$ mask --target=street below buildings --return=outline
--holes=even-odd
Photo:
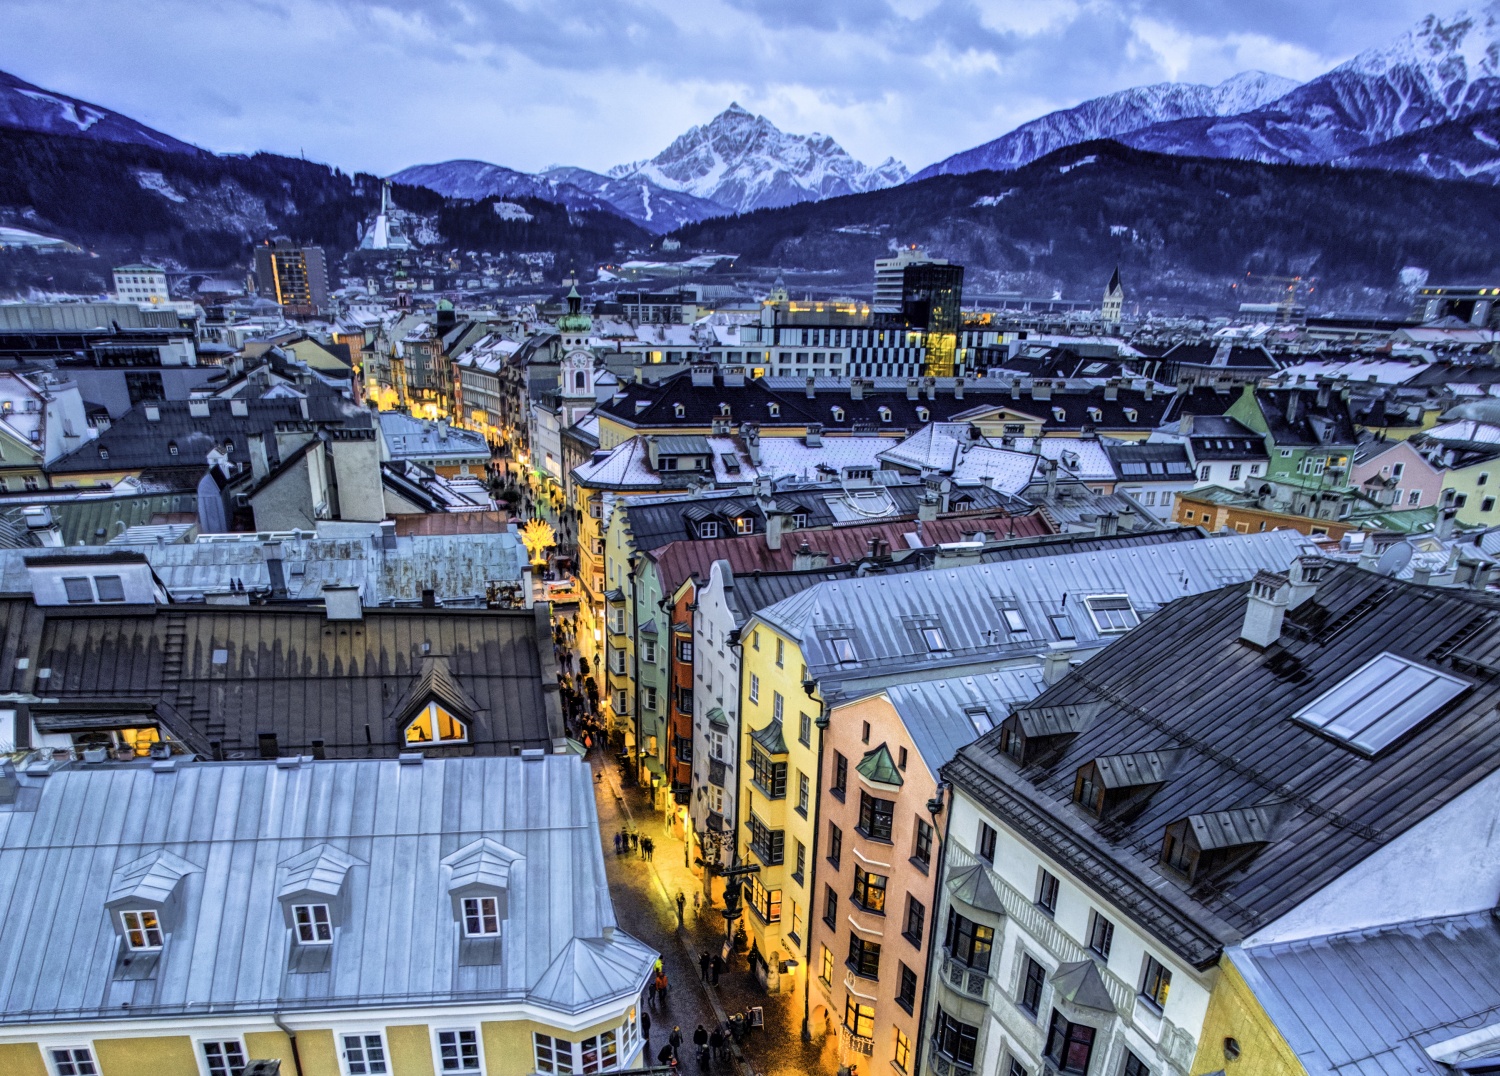
[[[812,1028],[811,1042],[803,1042],[803,976],[796,991],[768,996],[753,977],[743,952],[733,951],[716,987],[702,979],[700,955],[721,952],[725,934],[721,881],[713,880],[713,906],[701,904],[702,875],[685,864],[685,842],[671,835],[659,811],[649,806],[648,792],[634,786],[622,786],[618,766],[603,751],[590,751],[608,877],[620,926],[661,953],[669,984],[666,1001],[656,1009],[642,1005],[651,1015],[649,1063],[653,1063],[674,1026],[681,1028],[684,1044],[679,1057],[683,1073],[720,1073],[732,1076],[793,1076],[837,1071],[837,1035],[825,1027]],[[731,1060],[700,1067],[691,1041],[700,1022],[710,1033],[736,1013],[747,1014],[758,1006],[764,1023],[747,1033],[741,1046],[732,1048]],[[617,855],[613,837],[621,832],[651,839],[655,847],[649,861],[637,850]],[[678,924],[677,894],[683,894],[684,920]]]

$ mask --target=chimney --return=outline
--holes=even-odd
[[[916,379],[908,379],[906,385],[906,398],[910,401],[916,401],[919,397],[919,388],[920,382]]]
[[[939,514],[940,502],[936,493],[928,489],[923,495],[918,507],[917,519],[919,523],[935,521]]]
[[[1320,379],[1316,395],[1316,401],[1319,409],[1325,409],[1329,406],[1331,392],[1329,383],[1325,380]]]
[[[55,523],[51,510],[46,506],[30,506],[23,509],[22,513],[29,533],[34,536],[42,547],[56,548],[64,545],[60,527]]]
[[[363,607],[359,588],[355,586],[323,585],[322,592],[325,604],[325,616],[328,621],[358,621],[363,619]]]
[[[1098,536],[1103,537],[1115,535],[1118,531],[1119,517],[1117,513],[1111,512],[1104,512],[1098,516],[1096,523],[1096,532]]]
[[[267,568],[271,587],[271,598],[276,599],[284,599],[288,596],[281,543],[276,541],[263,544],[263,558]]]
[[[1070,660],[1068,650],[1059,647],[1048,651],[1044,657],[1043,670],[1043,680],[1045,685],[1052,685],[1065,677],[1070,669]]]
[[[1424,567],[1414,567],[1411,581],[1418,585],[1425,586],[1430,585],[1432,572],[1430,568]]]
[[[793,571],[807,571],[820,569],[827,566],[828,556],[826,552],[812,550],[808,542],[804,539],[794,555],[793,566]]]
[[[1455,490],[1450,488],[1442,491],[1434,532],[1435,536],[1443,541],[1451,538],[1454,529],[1456,513],[1455,500]]]
[[[959,377],[955,379],[954,388],[954,396],[955,400],[962,400],[964,397],[964,378]]]
[[[267,441],[275,437],[270,431],[266,431],[259,435],[252,434],[249,438],[249,449],[251,461],[252,482],[258,482],[263,479],[270,472],[269,454],[267,448]]]
[[[1104,399],[1107,401],[1114,401],[1118,400],[1119,394],[1119,382],[1115,379],[1110,379],[1106,384],[1104,388]]]
[[[421,607],[428,609],[436,608],[437,606],[435,591],[432,587],[424,587],[421,593]]]
[[[1240,638],[1243,642],[1264,650],[1279,640],[1288,602],[1290,588],[1287,576],[1262,570],[1252,579]]]
[[[1289,426],[1295,424],[1300,416],[1301,408],[1301,391],[1293,390],[1288,393],[1288,401],[1286,407],[1286,421]]]
[[[383,552],[395,552],[397,548],[396,524],[394,520],[386,520],[379,523],[380,533],[380,547]]]
[[[814,399],[816,394],[815,389],[815,378],[809,374],[805,381],[805,395],[807,399]]]
[[[747,457],[753,466],[759,467],[761,462],[760,441],[760,435],[758,425],[745,423],[740,427]]]
[[[1287,604],[1288,609],[1295,609],[1313,597],[1329,566],[1327,561],[1320,557],[1312,555],[1298,556],[1289,570],[1290,591]]]
[[[937,395],[936,378],[928,375],[924,380],[924,390],[929,401],[935,401]]]
[[[858,401],[863,399],[865,383],[863,378],[852,378],[850,384],[850,396],[851,400]]]
[[[1153,400],[1154,394],[1154,382],[1148,378],[1145,383],[1143,393],[1143,397],[1145,401],[1149,401]]]
[[[785,519],[785,515],[778,511],[766,512],[766,545],[769,550],[779,550],[781,546]]]

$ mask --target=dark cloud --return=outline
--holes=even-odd
[[[114,0],[5,0],[7,33],[0,36],[0,67],[45,86],[99,102],[211,149],[302,152],[352,168],[391,171],[411,163],[466,155],[526,169],[560,161],[598,168],[652,154],[692,123],[704,121],[735,99],[793,131],[823,130],[865,160],[894,154],[915,167],[997,136],[1022,121],[1119,88],[1176,77],[1215,82],[1249,66],[1304,78],[1392,36],[1427,13],[1422,0],[1015,0],[489,0],[144,0],[123,7]]]

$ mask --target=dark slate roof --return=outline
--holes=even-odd
[[[156,609],[32,607],[29,598],[5,602],[4,690],[40,693],[58,701],[32,707],[39,724],[63,730],[80,715],[149,714],[190,749],[205,754],[216,741],[228,756],[254,757],[261,733],[275,733],[281,754],[311,753],[313,740],[322,740],[328,758],[389,758],[401,750],[403,720],[430,695],[469,719],[469,742],[431,753],[508,756],[513,747],[550,749],[562,733],[550,632],[542,610],[509,612],[439,609],[366,609],[362,620],[329,621],[320,606],[169,606]],[[29,668],[17,671],[15,657],[30,657]]]
[[[1230,388],[1221,389],[1197,387],[1192,389],[1174,393],[1162,415],[1162,422],[1166,424],[1177,424],[1184,416],[1195,416],[1198,422],[1204,416],[1222,416],[1239,398],[1240,392]]]
[[[1265,652],[1238,641],[1246,607],[1248,583],[1177,600],[1040,695],[1034,706],[1104,704],[1095,718],[1054,758],[1023,773],[999,748],[998,729],[961,751],[943,774],[1103,891],[1167,945],[1201,967],[1215,962],[1222,947],[1275,920],[1500,767],[1500,725],[1492,717],[1500,692],[1500,669],[1464,656],[1500,622],[1500,605],[1469,593],[1409,585],[1346,565],[1334,565],[1309,600],[1290,613],[1280,640]],[[1372,759],[1291,721],[1291,715],[1385,650],[1469,680],[1473,688]],[[1192,892],[1156,866],[1166,825],[1192,816],[1274,802],[1287,803],[1288,819],[1268,845],[1234,872]],[[1101,825],[1070,803],[1076,770],[1099,757],[1169,749],[1187,751],[1165,784],[1133,814]]]
[[[1230,957],[1308,1076],[1450,1076],[1455,1070],[1427,1055],[1426,1047],[1456,1039],[1493,1022],[1500,1000],[1500,923],[1490,911],[1233,952]]]
[[[1210,368],[1233,368],[1239,370],[1262,370],[1268,373],[1274,372],[1280,368],[1276,361],[1264,347],[1232,345],[1226,348],[1214,343],[1189,343],[1183,342],[1171,347],[1161,356],[1163,363],[1176,363],[1181,365]]]
[[[305,421],[300,407],[304,401],[293,399],[223,400],[194,401],[209,406],[206,418],[189,414],[190,401],[160,401],[136,406],[117,419],[94,440],[48,466],[49,473],[62,474],[116,470],[167,471],[189,467],[201,474],[208,451],[222,448],[226,439],[234,443],[229,459],[237,466],[249,467],[251,437],[274,432],[277,422],[304,422],[370,425],[370,419],[338,396],[315,396],[308,398],[309,416]],[[248,412],[242,417],[231,412],[233,403],[242,403]],[[146,416],[147,405],[156,408],[160,419],[151,421]],[[108,459],[101,458],[101,449],[108,452]]]
[[[1229,416],[1200,416],[1193,416],[1188,434],[1195,460],[1202,461],[1227,460],[1268,460],[1264,437]]]
[[[1108,444],[1103,447],[1121,481],[1131,482],[1181,482],[1191,480],[1193,475],[1193,462],[1185,446],[1175,442],[1154,442],[1148,443]]]
[[[1253,393],[1267,424],[1270,435],[1276,444],[1282,446],[1353,446],[1358,440],[1348,403],[1339,393],[1329,391],[1327,402],[1320,406],[1317,400],[1319,389],[1258,389]],[[1286,419],[1293,395],[1298,398],[1298,414],[1293,422]]]

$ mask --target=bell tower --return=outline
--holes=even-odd
[[[563,425],[570,428],[595,406],[595,356],[590,344],[592,317],[582,311],[582,298],[574,284],[567,296],[568,312],[558,319],[558,327],[562,354],[559,391],[560,417]]]

